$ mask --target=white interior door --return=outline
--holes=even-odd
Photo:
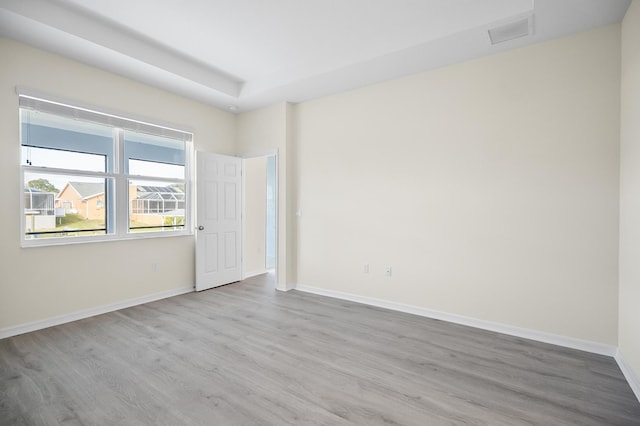
[[[200,291],[241,280],[242,273],[241,196],[241,159],[234,157],[197,151],[197,166],[196,257],[196,290]]]

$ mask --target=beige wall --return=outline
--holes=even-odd
[[[194,237],[181,237],[20,249],[20,213],[18,207],[22,194],[19,183],[20,163],[17,86],[23,86],[46,93],[144,117],[191,127],[195,132],[195,148],[225,154],[235,154],[235,118],[232,114],[48,53],[6,39],[0,38],[0,146],[0,176],[6,208],[0,209],[0,220],[5,226],[0,244],[0,328],[48,318],[194,284]],[[74,277],[86,277],[80,280],[65,277],[64,268],[72,260],[74,264]],[[152,271],[151,263],[157,263],[157,271]]]
[[[267,188],[266,184],[267,170],[267,157],[257,157],[244,160],[244,177],[245,181],[244,190],[244,234],[243,238],[244,242],[244,248],[243,267],[245,275],[251,275],[264,272],[266,265],[266,212]]]
[[[297,280],[300,284],[380,299],[612,345],[617,343],[617,306],[620,41],[619,24],[305,103],[295,106],[295,129],[299,219]],[[384,277],[383,266],[393,266],[392,277]],[[362,273],[364,263],[370,264],[370,274]]]
[[[625,16],[622,26],[622,60],[621,139],[621,160],[620,243],[619,338],[620,350],[628,364],[635,372],[636,377],[640,380],[640,0],[634,0]]]
[[[277,268],[278,288],[283,290],[290,288],[295,281],[294,270],[295,254],[293,222],[290,218],[294,216],[292,212],[293,206],[289,192],[293,193],[292,177],[289,171],[293,169],[291,152],[293,152],[291,134],[292,108],[290,104],[280,103],[258,110],[240,114],[237,118],[237,155],[245,157],[259,156],[276,152],[278,156],[277,172],[278,192]]]

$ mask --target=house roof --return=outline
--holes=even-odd
[[[138,192],[145,192],[150,193],[152,192],[182,194],[185,192],[181,189],[176,187],[170,186],[157,186],[137,185]]]
[[[90,198],[104,193],[104,183],[82,182],[69,182],[68,185],[74,188],[79,195],[83,198]]]
[[[174,187],[170,186],[137,186],[137,199],[158,200],[176,200],[180,201],[184,200],[185,195],[183,190],[179,188]]]
[[[168,200],[173,199],[184,200],[184,191],[179,188],[171,186],[153,186],[137,185],[138,199],[163,199]],[[67,186],[71,186],[83,199],[94,197],[103,194],[105,191],[103,183],[83,182],[68,182]]]

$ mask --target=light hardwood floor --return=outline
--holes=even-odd
[[[368,425],[389,424],[412,425],[469,424],[504,425],[640,425],[640,406],[613,359],[596,355],[415,316],[299,292],[275,293],[267,275],[200,293],[192,293],[14,337],[0,341],[0,423],[4,425],[53,425],[57,424],[122,425],[160,424],[173,425]]]

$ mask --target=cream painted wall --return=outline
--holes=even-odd
[[[293,188],[289,171],[294,169],[291,161],[295,160],[289,155],[292,150],[291,127],[292,118],[291,105],[284,103],[280,103],[262,109],[237,115],[237,155],[249,157],[277,152],[278,156],[277,178],[278,182],[278,210],[277,265],[278,289],[284,290],[290,288],[295,281],[294,270],[295,259],[294,252],[295,248],[293,244],[295,221],[288,219],[293,217],[292,211],[293,207],[292,201],[288,194]]]
[[[299,284],[386,300],[610,345],[617,345],[617,306],[620,80],[620,25],[615,25],[297,105],[295,111],[297,206],[301,211],[297,244],[297,280]],[[393,266],[392,277],[384,277],[384,266]],[[364,263],[370,264],[370,274],[362,273]]]
[[[235,116],[220,110],[6,39],[0,38],[0,55],[3,59],[0,68],[0,180],[3,186],[4,207],[0,209],[0,221],[5,227],[0,243],[0,329],[186,286],[194,285],[194,237],[181,237],[20,249],[19,205],[21,194],[19,179],[19,146],[18,103],[15,87],[22,86],[89,104],[194,128],[196,149],[228,154],[235,154]],[[81,283],[66,276],[69,262],[73,263],[74,277],[85,276]],[[150,270],[153,262],[158,264],[157,273]]]
[[[245,183],[244,200],[245,205],[244,212],[244,251],[243,266],[245,275],[253,275],[257,273],[265,272],[266,264],[266,199],[267,193],[266,189],[267,157],[255,157],[244,160],[244,179]]]
[[[633,0],[622,23],[622,48],[621,121],[620,225],[619,338],[619,348],[629,366],[633,369],[638,380],[640,380],[640,47],[640,0]]]

